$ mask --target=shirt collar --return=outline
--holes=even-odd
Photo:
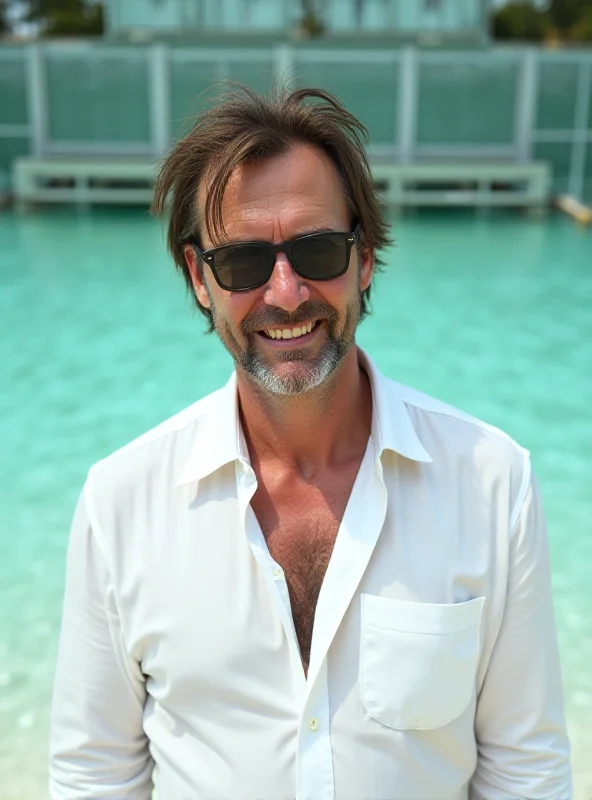
[[[249,464],[248,450],[242,431],[239,418],[236,374],[234,371],[225,386],[203,399],[197,422],[197,432],[188,458],[177,481],[177,486],[199,481],[229,463],[237,460]]]
[[[239,419],[236,373],[233,373],[226,385],[203,400],[203,405],[197,421],[197,432],[188,458],[177,481],[178,486],[198,481],[225,465],[236,460],[249,465],[249,455]],[[373,400],[372,439],[376,458],[380,457],[384,450],[391,450],[408,459],[421,462],[432,462],[431,458],[423,446],[416,432],[404,398],[404,388],[382,375],[370,357],[358,347],[360,362],[370,380]]]
[[[359,361],[370,381],[373,401],[372,435],[375,457],[379,458],[384,450],[390,450],[406,458],[415,461],[429,463],[433,460],[424,447],[416,431],[409,413],[405,397],[405,387],[385,377],[378,369],[375,363],[362,349],[358,348]]]

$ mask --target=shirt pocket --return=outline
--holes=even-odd
[[[433,729],[446,725],[461,715],[468,705],[473,694],[480,647],[479,631],[484,601],[483,597],[456,604],[434,604],[409,602],[363,594],[360,658],[360,681],[362,702],[369,714],[384,725],[397,729]]]

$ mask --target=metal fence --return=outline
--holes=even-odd
[[[8,181],[11,161],[20,154],[129,154],[159,157],[189,126],[188,116],[198,111],[212,85],[228,76],[262,89],[278,79],[289,79],[296,85],[318,85],[335,92],[369,127],[371,154],[407,162],[426,159],[474,158],[525,161],[535,158],[549,160],[553,166],[555,191],[592,200],[592,50],[554,51],[530,47],[497,47],[475,50],[423,50],[412,46],[396,49],[344,50],[282,44],[267,48],[205,49],[159,43],[140,46],[87,42],[47,43],[0,47],[0,180]]]

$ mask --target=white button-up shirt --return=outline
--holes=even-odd
[[[76,511],[69,546],[64,611],[52,713],[50,781],[53,800],[148,800],[154,782],[160,800],[507,800],[516,798],[570,800],[571,780],[552,604],[545,524],[527,453],[504,433],[430,397],[385,379],[362,352],[359,356],[371,380],[373,403],[371,436],[338,532],[316,610],[308,676],[304,676],[284,572],[271,556],[250,503],[257,484],[239,422],[235,376],[222,388],[92,467]]]

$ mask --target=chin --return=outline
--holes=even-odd
[[[248,371],[259,385],[268,392],[280,396],[299,396],[310,392],[321,386],[329,377],[334,370],[333,365],[328,363],[314,364],[308,364],[293,360],[272,366],[260,364],[254,369]]]

